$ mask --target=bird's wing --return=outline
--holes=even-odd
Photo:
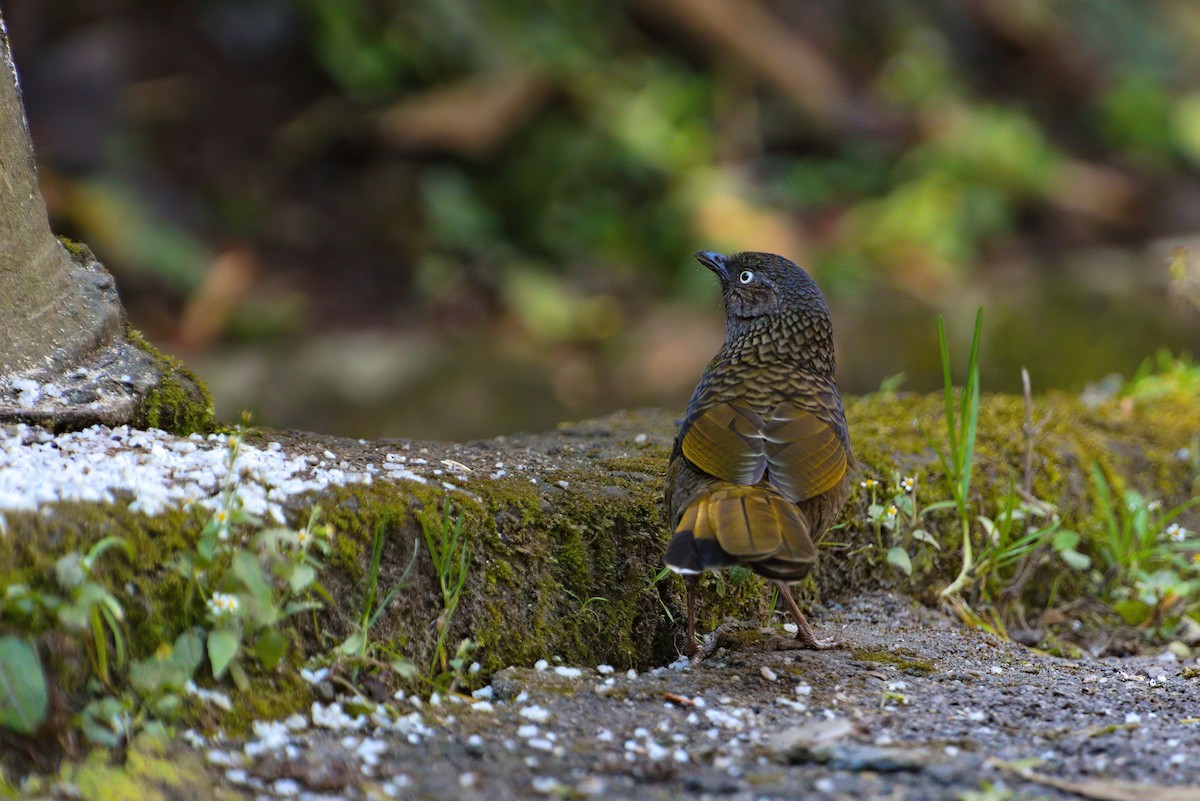
[[[681,451],[689,462],[704,473],[732,483],[750,485],[758,483],[764,476],[791,501],[798,502],[818,495],[836,486],[846,474],[848,451],[834,426],[827,422],[823,404],[815,409],[803,409],[785,401],[764,417],[733,404],[720,403],[698,412],[687,421],[681,435]]]
[[[847,450],[835,428],[815,413],[784,403],[775,408],[764,420],[762,435],[763,450],[766,457],[768,478],[786,497],[797,502],[817,496],[837,486],[844,479],[847,469]]]
[[[691,464],[701,471],[717,478],[737,484],[755,484],[761,481],[767,467],[767,457],[762,446],[763,419],[748,410],[728,403],[720,403],[697,412],[685,423],[681,435],[681,446],[683,454]]]

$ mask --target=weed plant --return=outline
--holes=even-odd
[[[435,622],[436,632],[436,644],[429,672],[432,677],[435,688],[446,690],[452,687],[475,646],[469,639],[461,641],[453,657],[447,656],[446,643],[451,621],[457,609],[469,574],[471,555],[469,542],[463,535],[463,522],[461,517],[451,517],[449,499],[446,499],[441,517],[436,521],[422,520],[422,532],[437,578],[442,600],[442,610]]]

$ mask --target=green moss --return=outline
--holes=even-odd
[[[201,380],[174,358],[163,354],[155,348],[136,330],[126,326],[126,337],[128,341],[151,355],[155,360],[161,374],[159,382],[142,400],[135,412],[132,423],[136,427],[162,429],[180,435],[209,430],[214,423],[214,409],[211,396]]]
[[[1168,399],[1131,410],[1116,401],[1088,408],[1076,396],[1054,393],[1034,400],[1033,419],[1041,422],[1033,441],[1032,494],[1057,506],[1064,528],[1080,532],[1083,552],[1094,554],[1104,528],[1089,474],[1092,464],[1099,465],[1113,485],[1114,496],[1130,488],[1162,499],[1167,506],[1183,501],[1191,491],[1187,465],[1175,456],[1200,427],[1200,407]],[[854,451],[861,466],[843,517],[849,524],[829,538],[843,544],[831,555],[838,560],[838,571],[816,570],[815,576],[826,592],[843,593],[865,585],[896,584],[929,600],[958,572],[962,531],[952,509],[924,517],[922,524],[942,546],[940,551],[917,545],[913,579],[906,581],[882,566],[882,555],[873,552],[874,530],[867,517],[868,494],[857,482],[870,475],[888,484],[895,472],[916,477],[921,506],[951,498],[949,483],[932,447],[945,443],[944,407],[941,395],[889,397],[873,396],[847,399],[846,408]],[[971,514],[993,514],[1013,486],[1021,487],[1026,449],[1024,400],[1016,396],[987,395],[982,398],[971,497]],[[1053,562],[1028,584],[1029,603],[1036,606],[1055,583],[1060,597],[1087,591],[1085,574],[1058,570]],[[858,557],[845,559],[844,554],[858,552]]]
[[[96,261],[96,258],[90,247],[83,243],[61,235],[56,237],[58,241],[67,252],[70,257],[77,263],[85,265],[90,264]]]
[[[73,796],[88,801],[158,801],[168,799],[212,799],[217,800],[241,798],[241,793],[215,785],[199,753],[170,748],[160,740],[142,735],[128,748],[123,765],[115,763],[110,752],[101,749],[91,752],[81,764],[65,766],[60,776],[63,782],[75,788]]]
[[[931,673],[936,670],[936,665],[933,661],[917,658],[915,653],[902,649],[893,651],[879,650],[856,650],[851,653],[851,658],[857,661],[884,664],[890,664],[903,671],[921,675]]]
[[[248,736],[251,732],[254,721],[279,720],[309,706],[313,700],[311,687],[300,677],[298,672],[286,664],[271,674],[255,676],[252,689],[245,692],[236,691],[229,694],[234,707],[229,712],[219,713],[210,707],[201,711],[208,718],[197,721],[201,729],[207,731],[221,730],[233,736]]]

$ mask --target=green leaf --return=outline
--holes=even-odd
[[[240,644],[240,632],[234,629],[222,628],[210,631],[207,640],[207,648],[213,676],[220,679],[236,655]]]
[[[196,552],[204,564],[210,564],[213,560],[218,542],[216,534],[217,528],[213,528],[211,533],[207,527],[201,534],[197,543]]]
[[[204,645],[200,636],[195,631],[189,631],[178,636],[175,642],[172,653],[172,659],[179,667],[187,672],[188,678],[192,677],[202,661],[204,653]]]
[[[1066,564],[1073,569],[1079,571],[1086,571],[1091,565],[1091,559],[1087,556],[1071,549],[1064,549],[1059,551],[1059,555]]]
[[[230,673],[235,685],[240,691],[245,692],[249,690],[250,684],[249,679],[243,667],[237,662],[230,663]]]
[[[289,579],[290,590],[295,594],[301,593],[316,578],[316,572],[312,566],[302,563],[296,565]]]
[[[76,604],[60,606],[57,615],[60,622],[68,631],[79,633],[87,631],[90,625],[90,616],[87,608]]]
[[[260,565],[254,554],[246,551],[238,551],[234,557],[231,567],[234,574],[242,583],[256,602],[266,608],[272,604],[272,594],[271,589],[264,576]]]
[[[109,747],[115,747],[121,744],[127,731],[126,723],[130,705],[128,701],[109,696],[89,702],[80,713],[80,725],[86,738],[94,744]]]
[[[905,574],[910,576],[912,572],[912,567],[910,558],[906,551],[900,547],[893,547],[888,552],[886,556],[887,562]]]
[[[259,635],[255,644],[255,654],[267,671],[273,670],[278,664],[286,652],[288,645],[286,637],[273,627],[265,630]]]
[[[407,658],[402,657],[391,661],[391,666],[398,676],[405,679],[410,679],[418,676],[418,670],[415,664]]]
[[[12,635],[0,636],[0,726],[26,735],[35,731],[45,718],[47,712],[48,698],[44,673],[34,646],[25,640]]]
[[[168,664],[154,655],[146,659],[133,661],[130,667],[128,677],[129,683],[136,693],[143,698],[152,698],[160,694],[170,681],[171,673]]]
[[[83,564],[83,557],[77,552],[71,552],[58,559],[55,564],[55,575],[57,583],[65,590],[70,590],[83,582],[86,576]]]
[[[1124,599],[1113,604],[1113,609],[1130,625],[1138,625],[1144,622],[1150,614],[1150,607],[1146,604],[1138,600],[1132,599]]]
[[[285,606],[279,613],[280,618],[285,618],[301,612],[320,609],[324,607],[320,602],[314,601],[293,601]]]
[[[129,671],[129,683],[144,700],[154,698],[168,691],[181,692],[188,681],[192,679],[203,658],[204,652],[203,640],[193,631],[182,633],[176,640],[174,646],[160,646],[157,653],[145,659],[133,661]]]
[[[1080,535],[1074,531],[1066,530],[1060,530],[1054,536],[1051,541],[1055,550],[1062,551],[1074,549],[1078,544],[1080,540]]]
[[[183,703],[181,697],[173,693],[169,693],[156,700],[153,705],[153,709],[156,716],[165,719],[172,720],[176,718],[181,710]]]
[[[940,544],[933,536],[923,529],[916,529],[912,531],[911,535],[914,539],[931,545],[937,550],[941,550]]]
[[[340,653],[351,656],[359,656],[364,653],[366,640],[365,633],[360,629],[353,632],[337,649]]]

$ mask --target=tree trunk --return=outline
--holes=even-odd
[[[211,404],[204,389],[175,363],[142,346],[138,337],[126,337],[122,310],[113,278],[85,247],[66,247],[50,231],[46,210],[38,185],[31,141],[5,25],[0,11],[0,176],[0,420],[27,420],[59,428],[132,422],[186,429],[203,425],[211,416]]]
[[[0,320],[0,374],[60,368],[112,342],[119,332],[121,314],[111,276],[101,269],[88,270],[75,263],[50,231],[46,211],[38,188],[32,148],[6,31],[0,27],[0,54],[5,72],[0,78],[0,161],[4,169],[0,186]]]

